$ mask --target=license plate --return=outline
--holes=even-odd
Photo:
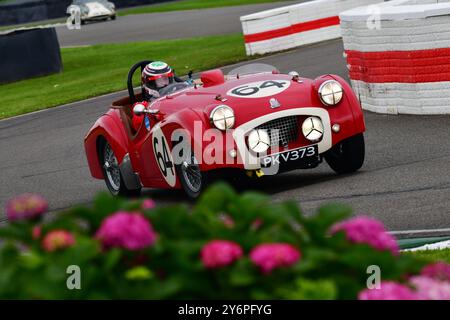
[[[310,158],[317,157],[318,155],[318,145],[311,145],[313,146],[304,147],[297,149],[287,151],[267,156],[261,159],[261,167],[270,167],[276,165],[281,165],[290,162],[302,160]]]

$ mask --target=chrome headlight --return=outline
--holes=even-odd
[[[343,89],[339,82],[338,82],[334,80],[329,80],[322,83],[322,84],[319,89],[318,93],[321,100],[324,104],[328,106],[332,106],[337,104],[342,100],[343,94]]]
[[[266,151],[270,146],[270,137],[267,131],[262,129],[256,129],[252,131],[251,131],[248,137],[248,145],[251,150],[257,153],[262,153]]]
[[[233,109],[228,106],[224,105],[219,105],[213,109],[210,115],[210,120],[213,125],[218,129],[223,131],[229,129],[233,128],[233,127],[235,123],[235,117]]]
[[[302,125],[302,132],[305,138],[313,142],[319,141],[322,138],[324,130],[323,124],[320,118],[316,117],[309,117],[304,120],[304,121]]]

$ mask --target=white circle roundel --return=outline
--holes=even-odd
[[[291,82],[286,80],[266,80],[264,81],[252,82],[235,87],[231,89],[227,92],[227,95],[230,96],[242,98],[260,98],[272,96],[276,95],[286,90],[290,86]]]
[[[152,140],[154,154],[156,162],[158,166],[163,177],[169,186],[174,187],[176,183],[176,175],[175,166],[171,151],[168,144],[166,139],[158,123],[153,129]]]

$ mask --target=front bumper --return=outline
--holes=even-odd
[[[91,21],[100,20],[104,19],[109,18],[115,15],[115,13],[109,13],[105,14],[89,15],[82,16],[81,19],[81,20],[86,21]]]

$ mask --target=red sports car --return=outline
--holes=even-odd
[[[142,187],[159,188],[183,188],[190,197],[196,198],[205,186],[210,174],[217,171],[244,172],[255,178],[294,169],[315,167],[325,160],[336,173],[352,173],[363,165],[365,152],[364,139],[365,124],[361,107],[350,86],[341,77],[334,75],[324,75],[314,79],[303,78],[296,72],[281,74],[273,67],[260,64],[253,64],[238,68],[226,76],[219,69],[203,72],[198,80],[171,84],[160,93],[161,97],[146,104],[138,104],[143,93],[135,94],[132,82],[134,72],[149,62],[145,61],[133,65],[128,76],[128,90],[129,96],[114,102],[108,111],[97,120],[85,137],[85,149],[91,173],[94,178],[103,179],[113,195],[138,195]],[[144,118],[140,127],[137,131],[132,124],[133,115]]]

